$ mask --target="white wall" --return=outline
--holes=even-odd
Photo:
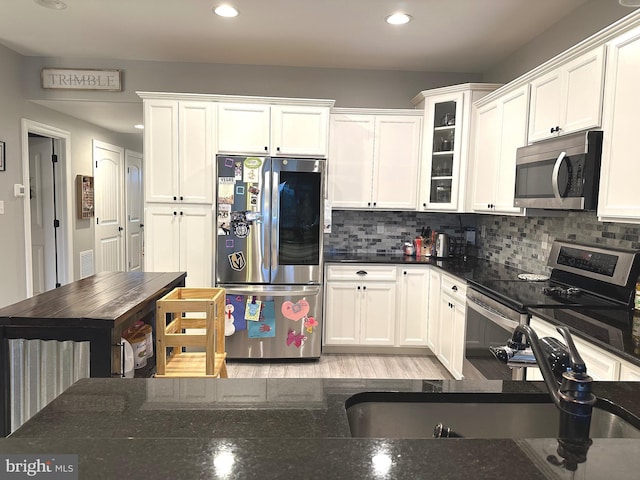
[[[98,101],[129,102],[140,102],[135,91],[184,92],[197,93],[331,99],[336,100],[336,106],[352,107],[412,108],[411,99],[422,90],[460,83],[479,81],[481,74],[360,70],[216,64],[90,59],[78,59],[27,57],[24,61],[24,96],[30,99],[46,100],[67,99],[88,99]],[[122,69],[124,92],[82,92],[40,89],[40,68],[53,66],[62,67]]]
[[[623,17],[635,11],[635,9],[623,7],[615,0],[591,0],[583,5],[574,13],[560,20],[543,33],[512,54],[505,60],[484,72],[483,81],[494,83],[507,83],[541,64],[608,26]]]
[[[79,174],[92,174],[92,138],[142,152],[142,142],[139,135],[117,134],[27,101],[22,94],[23,79],[22,74],[23,57],[0,45],[0,105],[2,105],[0,116],[0,140],[6,142],[6,172],[0,172],[0,201],[4,201],[5,214],[0,216],[0,307],[25,298],[26,290],[23,199],[13,197],[13,184],[22,184],[21,119],[25,118],[71,132],[71,157],[70,161],[72,178]],[[73,217],[73,242],[74,278],[79,278],[78,255],[80,251],[94,248],[93,239],[93,223],[87,220],[78,221]]]

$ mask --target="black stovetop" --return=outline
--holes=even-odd
[[[625,308],[623,304],[612,299],[583,289],[572,295],[563,293],[564,289],[576,286],[564,284],[553,280],[542,281],[510,280],[493,279],[480,282],[469,281],[470,285],[485,294],[523,313],[528,308],[573,308],[612,309]],[[560,291],[557,293],[545,293],[545,290]]]

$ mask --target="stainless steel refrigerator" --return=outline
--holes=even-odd
[[[286,358],[319,357],[321,352],[322,312],[322,296],[324,185],[324,159],[281,158],[219,155],[217,159],[217,201],[216,284],[226,289],[225,328],[227,354],[229,358]]]

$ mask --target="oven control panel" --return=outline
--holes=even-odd
[[[588,272],[592,272],[611,277],[613,276],[618,259],[616,255],[607,254],[598,252],[593,252],[576,248],[565,247],[561,247],[557,259],[557,264],[567,266]]]
[[[553,244],[548,259],[548,265],[555,270],[565,271],[585,277],[624,287],[632,280],[634,284],[640,270],[640,255],[638,251],[582,244],[566,241],[555,240]]]

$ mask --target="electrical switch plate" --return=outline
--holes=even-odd
[[[25,195],[25,189],[24,185],[20,184],[14,184],[14,196],[17,197],[24,197]]]
[[[384,233],[384,224],[378,224],[377,227],[377,233],[379,234]]]
[[[5,213],[4,210],[4,201],[0,201],[0,215],[1,215]]]

